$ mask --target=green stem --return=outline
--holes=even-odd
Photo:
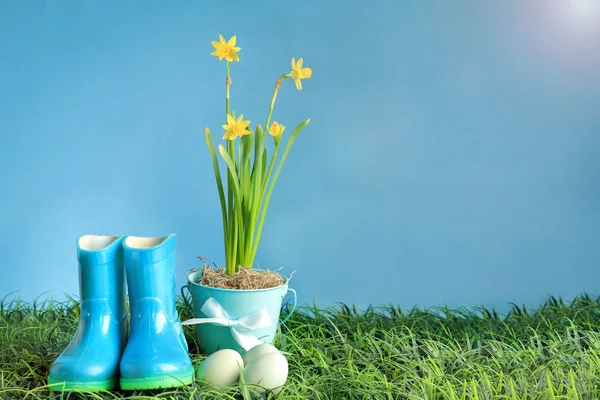
[[[258,241],[255,236],[255,229],[258,216],[260,212],[262,201],[264,197],[264,189],[262,183],[263,157],[264,147],[264,143],[278,93],[285,75],[281,75],[278,79],[275,86],[264,130],[262,134],[256,133],[254,147],[254,157],[253,170],[254,174],[252,183],[253,187],[253,197],[252,206],[250,212],[250,223],[247,227],[246,244],[245,242],[247,252],[244,257],[247,265],[246,266],[251,268],[254,260],[253,249]]]
[[[226,252],[226,273],[231,276],[235,270],[237,240],[236,239],[236,222],[234,212],[234,197],[232,187],[232,177],[231,172],[228,168],[227,181],[227,192],[228,228],[226,234],[228,238],[228,245],[225,250]],[[227,116],[230,115],[230,88],[231,84],[230,71],[230,63],[228,60],[226,63],[226,124],[227,122]],[[227,146],[229,154],[235,159],[234,152],[234,141],[228,140]]]
[[[244,234],[245,236],[244,248],[241,254],[241,265],[247,268],[252,268],[252,263],[250,259],[255,222],[255,210],[258,199],[256,194],[259,189],[257,184],[260,180],[261,160],[256,160],[257,155],[264,151],[262,144],[262,131],[259,124],[255,130],[252,139],[254,139],[254,163],[253,170],[250,171],[250,164],[249,156],[252,152],[252,145],[248,141],[248,146],[244,147],[246,159],[243,170],[244,174],[250,177],[247,181],[247,185],[245,194],[248,196],[248,200],[245,204],[244,214],[245,230]]]
[[[230,111],[230,87],[231,83],[230,72],[230,63],[228,60],[226,63],[226,116],[229,115]]]
[[[262,183],[257,190],[257,194],[260,190],[260,196],[257,202],[257,207],[253,209],[251,230],[252,234],[252,239],[248,247],[249,254],[248,255],[249,260],[249,264],[252,265],[254,260],[257,246],[259,241],[259,237],[255,237],[255,233],[258,217],[260,212],[264,197],[267,185],[275,160],[277,156],[279,147],[278,141],[275,145],[274,152],[271,160],[266,178],[263,183],[262,181],[263,175],[259,173],[260,177],[257,177],[257,181]],[[262,208],[264,209],[264,205]]]
[[[266,124],[265,123],[264,137],[266,137],[267,131],[269,129],[269,125],[272,114],[279,89],[285,76],[286,75],[281,75],[283,76],[280,76],[276,83],[268,114]]]
[[[225,162],[231,175],[232,186],[231,189],[234,195],[235,206],[236,210],[241,210],[241,191],[239,183],[239,178],[236,172],[236,166],[230,155],[223,146],[219,146],[219,151]],[[237,251],[238,237],[238,233],[243,229],[242,212],[236,212],[234,216],[234,221],[232,221],[233,233],[233,246],[231,247],[232,253],[231,258],[236,262],[230,270],[232,275],[234,273],[237,267],[237,263],[238,255]],[[243,239],[242,235],[239,235],[241,245],[243,245]]]
[[[242,266],[246,266],[247,262],[247,253],[246,248],[248,240],[248,229],[251,215],[252,199],[250,195],[252,182],[251,180],[250,167],[250,157],[252,153],[252,135],[244,135],[241,139],[242,144],[239,148],[240,152],[238,170],[240,182],[241,198],[241,210],[240,212],[242,216],[243,228],[238,232],[239,236],[238,254],[240,263]]]

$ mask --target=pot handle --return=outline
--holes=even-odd
[[[291,288],[290,288],[287,290],[293,292],[294,298],[293,296],[293,301],[291,310],[287,316],[280,322],[280,325],[282,325],[286,322],[287,322],[295,310],[297,305],[297,294],[295,290]]]
[[[183,285],[180,290],[184,302],[192,313],[193,313],[193,308],[187,296],[185,295],[184,290],[185,289],[187,289],[188,293],[190,293],[189,287],[189,283]]]

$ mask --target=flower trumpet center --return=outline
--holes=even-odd
[[[237,136],[242,136],[242,135],[244,132],[244,126],[241,124],[237,124],[232,127],[232,129],[233,133]]]
[[[225,57],[230,54],[230,50],[229,46],[226,46],[226,45],[224,46],[220,46],[217,52],[219,56]]]

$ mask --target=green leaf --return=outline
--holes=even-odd
[[[241,192],[241,208],[239,212],[242,216],[243,226],[239,232],[240,236],[244,236],[244,240],[240,242],[239,253],[240,263],[246,267],[248,263],[247,258],[249,254],[247,247],[250,240],[251,240],[250,223],[252,216],[252,209],[253,199],[251,195],[252,188],[252,184],[250,166],[250,159],[252,151],[252,143],[253,139],[252,135],[247,135],[242,137],[242,151],[240,170]]]
[[[268,152],[266,148],[263,153],[262,169],[261,176],[261,181],[265,181],[264,180],[266,176],[266,171],[267,171],[266,167],[268,155],[267,154]]]
[[[264,147],[264,139],[260,125],[258,125],[256,129],[255,139],[256,147],[255,145],[254,161],[254,165],[255,171],[261,171],[263,167],[263,155],[266,150]],[[260,199],[257,197],[260,192],[261,184],[260,173],[253,178],[253,184],[255,188],[253,204],[260,203]]]
[[[253,265],[253,257],[251,257],[255,231],[256,222],[261,202],[261,185],[260,172],[262,168],[262,155],[266,149],[264,149],[262,129],[261,125],[256,126],[254,138],[254,161],[252,179],[250,185],[252,186],[251,193],[252,200],[250,209],[247,217],[246,236],[246,252],[244,257],[248,268]]]
[[[243,209],[249,210],[251,206],[252,200],[250,197],[250,186],[251,182],[250,165],[250,159],[252,148],[252,135],[247,135],[242,137],[241,156],[241,162],[239,171],[240,175],[241,190],[242,202],[246,207]]]
[[[251,259],[255,257],[263,226],[271,195],[275,184],[281,169],[294,142],[297,136],[304,128],[311,121],[308,119],[296,127],[290,136],[286,145],[284,152],[277,168],[274,175],[265,199],[261,214],[260,220],[253,247]],[[265,186],[266,184],[269,182],[265,182]]]
[[[235,166],[229,153],[225,149],[222,145],[219,145],[219,151],[226,164],[227,164],[233,186],[233,192],[235,204],[235,209],[233,213],[233,218],[235,218],[235,224],[233,224],[234,229],[233,230],[232,237],[240,237],[241,241],[238,241],[238,248],[244,248],[244,243],[243,238],[238,235],[239,231],[243,226],[241,209],[242,211],[241,203],[240,188],[238,176],[236,172]],[[238,268],[235,264],[233,268]]]
[[[227,175],[227,203],[228,219],[227,217],[228,225],[228,236],[231,240],[226,250],[226,264],[227,274],[233,274],[229,271],[235,271],[236,263],[235,257],[237,245],[237,239],[235,225],[234,202],[234,194],[231,171],[228,168]],[[234,156],[235,150],[234,140],[227,140],[227,151]]]
[[[211,134],[208,128],[205,131],[205,141],[209,151],[211,157],[216,180],[221,207],[222,215],[223,229],[225,249],[227,249],[227,244],[229,243],[230,239],[228,235],[227,224],[227,214],[226,203],[220,170],[216,153],[214,147],[214,145]]]

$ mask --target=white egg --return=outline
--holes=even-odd
[[[210,383],[216,386],[229,386],[238,382],[240,375],[240,370],[244,368],[244,363],[240,354],[233,350],[227,349],[223,349],[212,354],[201,363],[196,372],[196,378]]]
[[[270,353],[274,353],[279,352],[277,348],[270,344],[259,344],[251,348],[243,357],[244,365],[247,365],[255,359],[263,355]]]
[[[246,385],[257,385],[261,387],[248,387],[259,393],[264,393],[265,389],[272,390],[276,395],[281,390],[287,379],[288,375],[288,363],[286,358],[278,352],[270,352],[252,360],[244,369],[241,377]]]

